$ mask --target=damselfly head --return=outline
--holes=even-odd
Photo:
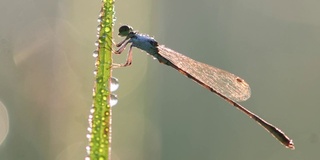
[[[122,37],[128,36],[129,34],[129,33],[133,32],[133,28],[132,27],[127,25],[124,25],[119,28],[119,32],[118,35]]]

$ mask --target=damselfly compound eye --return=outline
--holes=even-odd
[[[132,27],[127,25],[124,25],[119,28],[119,32],[118,35],[122,37],[127,36],[131,31],[132,33],[133,29]]]

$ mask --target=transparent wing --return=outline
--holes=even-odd
[[[191,75],[191,76],[200,82],[197,82],[201,85],[205,84],[207,86],[219,93],[235,101],[245,101],[250,97],[251,93],[249,85],[245,81],[239,77],[231,73],[200,62],[194,60],[190,58],[168,48],[160,44],[158,47],[159,52],[158,53],[162,56],[169,61],[179,69]]]

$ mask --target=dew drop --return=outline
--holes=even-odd
[[[100,14],[99,17],[97,21],[98,21],[98,23],[102,22],[102,16]]]
[[[106,27],[105,30],[106,34],[107,33],[111,31],[110,27]]]
[[[98,23],[102,22],[102,17],[100,16],[97,20]]]
[[[99,54],[98,55],[98,50],[94,50],[96,51],[93,51],[93,57],[96,58],[97,58]]]
[[[94,75],[97,75],[98,70],[97,72],[96,68],[93,72]]]
[[[90,119],[91,118],[88,119],[89,125],[91,128],[92,126],[92,118]]]
[[[102,83],[103,81],[102,77],[98,77],[96,80],[97,83]]]
[[[100,64],[100,61],[98,60],[95,61],[95,65],[97,68]]]
[[[99,41],[98,39],[95,43],[95,46],[99,46]]]
[[[117,78],[113,77],[111,77],[111,81],[110,88],[111,92],[112,92],[116,91],[119,87],[119,83]]]
[[[91,110],[90,108],[90,112],[92,115],[95,111],[95,109],[93,107]],[[91,116],[91,118],[92,118],[92,117]]]
[[[111,94],[110,97],[110,106],[112,107],[116,105],[118,101],[117,95],[113,94]]]

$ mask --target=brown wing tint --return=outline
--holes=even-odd
[[[168,48],[162,45],[157,46],[159,50],[159,54],[183,71],[189,74],[200,82],[202,82],[198,84],[202,85],[204,84],[219,93],[235,101],[245,101],[250,97],[251,93],[249,85],[245,81],[239,77],[233,74],[215,67],[196,61],[190,58]]]

